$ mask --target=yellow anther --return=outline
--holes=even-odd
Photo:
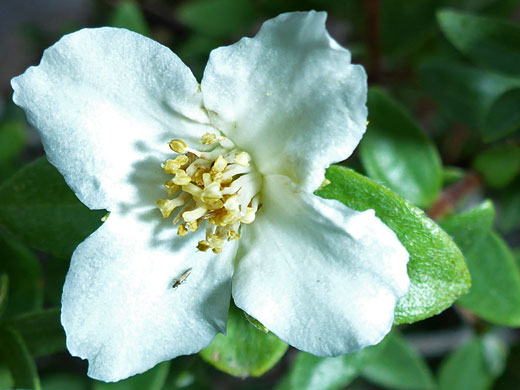
[[[206,241],[199,241],[198,246],[197,244],[197,249],[201,251],[205,252],[209,249],[211,248],[208,242]]]
[[[163,218],[168,218],[171,214],[175,207],[175,202],[174,204],[173,200],[167,199],[163,199],[165,200],[158,200],[156,203],[158,206],[163,216]]]
[[[175,184],[182,186],[189,184],[191,181],[191,177],[187,175],[185,171],[181,169],[178,169],[175,174],[175,176],[172,181]]]
[[[218,210],[222,208],[223,207],[223,203],[221,200],[217,199],[206,199],[205,202],[209,210]]]
[[[255,219],[256,214],[255,210],[251,207],[247,207],[246,214],[245,216],[240,219],[240,222],[247,224],[248,224],[252,223]]]
[[[193,221],[192,221],[188,223],[188,229],[192,232],[196,231],[198,229],[199,225],[197,221],[197,220]]]
[[[205,215],[207,211],[207,207],[204,205],[202,205],[191,211],[185,211],[182,215],[182,219],[183,217],[184,221],[189,223],[198,219]]]
[[[236,239],[236,240],[240,239],[240,235],[233,230],[230,230],[228,234],[228,241],[230,241]]]
[[[175,194],[180,188],[179,186],[175,184],[172,180],[170,180],[164,183],[164,187],[165,187],[169,196],[171,196]]]
[[[211,171],[214,172],[223,172],[226,167],[228,163],[226,159],[221,155],[219,156],[218,156],[213,165]]]
[[[201,141],[201,143],[205,145],[210,145],[217,142],[217,138],[215,134],[210,133],[206,133],[202,136]]]
[[[198,243],[197,248],[202,251],[210,249],[215,253],[221,253],[223,242],[241,238],[238,232],[241,224],[254,222],[256,212],[260,205],[258,195],[262,179],[250,164],[250,155],[237,149],[233,142],[225,137],[206,132],[201,139],[201,143],[205,145],[219,144],[206,152],[200,152],[189,147],[183,140],[175,139],[169,142],[170,149],[180,154],[173,159],[167,160],[162,166],[167,173],[175,176],[163,184],[170,197],[180,194],[176,198],[156,201],[164,218],[168,218],[176,207],[182,206],[173,219],[173,225],[179,224],[177,234],[182,237],[191,232],[197,231],[201,224],[206,223],[206,239]]]
[[[169,142],[169,146],[171,150],[177,153],[183,154],[186,151],[187,145],[183,140],[178,139],[174,139]]]
[[[250,157],[248,153],[244,152],[240,152],[235,155],[234,162],[239,165],[244,167],[249,166]]]
[[[188,232],[188,230],[184,224],[180,224],[178,227],[177,234],[182,237],[184,237]]]
[[[200,186],[204,186],[204,182],[203,178],[205,173],[207,173],[206,170],[201,168],[202,169],[198,169],[192,177],[192,181],[196,183],[196,184]]]
[[[189,162],[189,158],[185,155],[180,155],[173,159],[167,160],[163,167],[166,173],[173,174]]]
[[[222,238],[216,235],[210,235],[207,239],[207,241],[209,245],[212,249],[214,253],[220,253],[222,249],[222,245],[224,241]]]

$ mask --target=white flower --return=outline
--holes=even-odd
[[[107,209],[111,214],[107,221],[75,250],[65,284],[62,302],[62,320],[70,353],[89,360],[89,375],[109,382],[145,371],[161,361],[196,352],[207,346],[218,332],[224,332],[230,299],[291,346],[323,357],[344,354],[379,342],[392,326],[395,302],[407,292],[409,281],[406,270],[408,255],[392,231],[370,211],[356,212],[335,201],[322,199],[312,194],[323,181],[326,167],[351,155],[366,128],[366,76],[362,67],[350,64],[350,54],[330,37],[325,28],[326,13],[285,13],[265,23],[258,34],[212,52],[200,86],[183,62],[167,48],[136,33],[114,28],[85,29],[66,36],[46,51],[40,64],[12,81],[15,103],[24,108],[31,123],[39,130],[49,161],[56,166],[81,201],[92,209]],[[155,204],[158,200],[166,218],[162,218]],[[234,176],[221,177],[234,168]],[[171,225],[176,212],[178,225]]]

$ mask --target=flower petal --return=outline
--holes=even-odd
[[[39,66],[30,68],[22,75],[12,80],[14,102],[26,111],[30,123],[39,130],[49,161],[58,168],[82,202],[91,208],[106,208],[113,210],[123,201],[130,202],[137,197],[136,187],[132,180],[133,164],[153,156],[159,161],[167,157],[169,139],[178,137],[197,140],[211,126],[198,124],[209,120],[201,108],[201,95],[196,79],[180,59],[167,48],[152,40],[124,29],[100,28],[82,30],[64,37],[45,52]]]
[[[321,356],[336,356],[378,343],[392,327],[395,302],[407,292],[409,281],[406,268],[408,254],[393,232],[375,216],[373,210],[358,212],[347,208],[337,201],[323,199],[297,190],[297,186],[284,176],[265,177],[262,209],[254,223],[243,229],[233,281],[233,298],[238,306],[257,319],[280,338],[297,348]]]
[[[359,142],[365,130],[367,117],[366,100],[367,89],[365,72],[361,66],[350,64],[350,53],[341,47],[330,37],[325,28],[326,13],[310,11],[283,14],[264,23],[258,34],[253,39],[245,38],[230,46],[212,50],[201,85],[204,104],[209,111],[212,122],[242,148],[252,155],[256,165],[263,174],[275,173],[290,177],[309,191],[315,190],[323,181],[325,168],[334,162],[343,160],[350,155]]]
[[[191,233],[182,239],[175,236],[176,230],[168,220],[154,223],[156,215],[145,214],[120,215],[112,213],[105,223],[75,250],[65,284],[62,301],[62,321],[67,337],[67,347],[71,354],[89,360],[89,376],[106,381],[115,381],[145,371],[159,362],[183,355],[197,352],[209,344],[217,332],[225,332],[231,290],[230,282],[233,271],[232,261],[237,246],[227,242],[221,255],[199,252],[195,249],[198,240],[202,239],[204,232]],[[181,283],[173,287],[186,271],[191,270],[189,276]]]

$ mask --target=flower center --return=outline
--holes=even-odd
[[[189,147],[183,140],[175,139],[169,142],[170,149],[178,154],[174,159],[170,159],[161,165],[166,173],[174,175],[172,179],[165,182],[164,186],[170,199],[163,199],[156,202],[164,218],[168,218],[174,210],[178,209],[173,221],[174,225],[178,224],[178,235],[184,237],[189,231],[194,232],[206,221],[206,238],[198,243],[197,248],[202,251],[210,249],[215,253],[221,253],[223,242],[241,238],[239,232],[241,223],[249,224],[254,221],[256,213],[261,205],[259,192],[262,184],[261,176],[251,163],[251,158],[249,154],[238,149],[228,138],[206,132],[201,139],[201,143],[210,147],[208,151],[202,152]]]

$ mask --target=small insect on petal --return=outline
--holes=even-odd
[[[181,284],[185,282],[185,281],[191,273],[192,269],[193,268],[188,268],[187,270],[183,272],[183,274],[178,278],[180,279],[175,280],[172,286],[174,289],[181,285]]]

